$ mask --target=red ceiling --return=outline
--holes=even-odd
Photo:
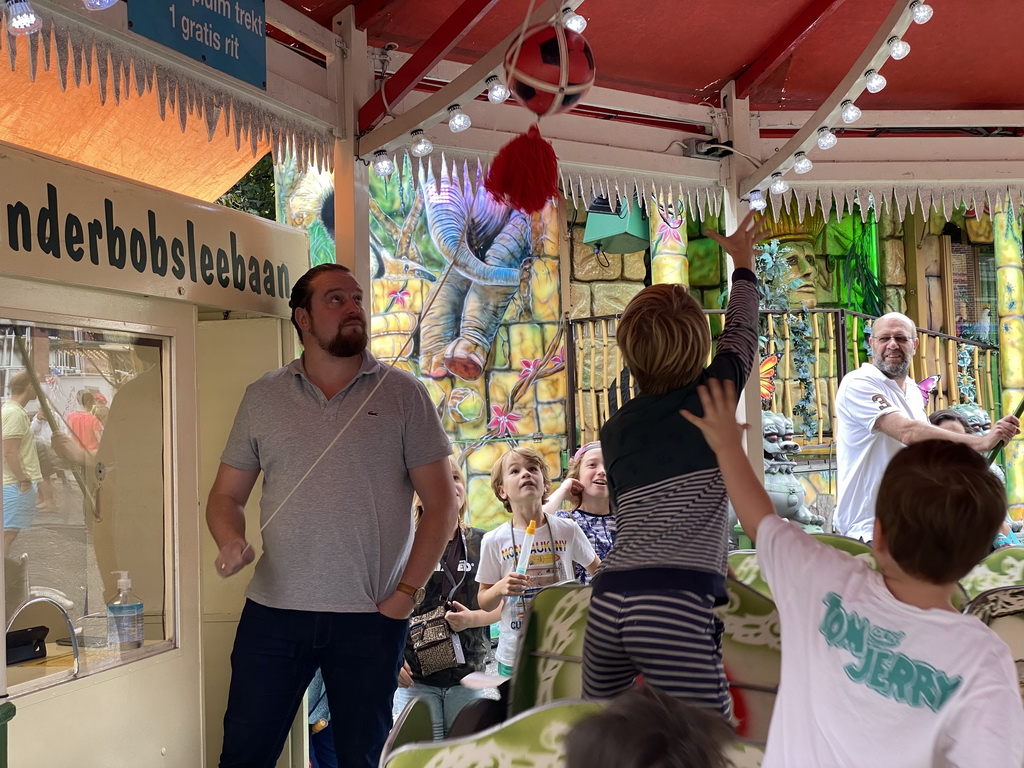
[[[597,84],[611,89],[690,102],[716,101],[720,88],[747,68],[809,8],[829,8],[829,0],[715,0],[709,3],[686,0],[586,0],[579,10],[590,22],[585,32],[597,62]],[[882,71],[890,83],[881,93],[860,96],[858,105],[866,109],[1024,109],[1024,47],[1020,35],[1024,14],[1022,0],[929,0],[936,12],[928,25],[912,25],[904,37],[913,49],[908,59],[889,62]],[[815,109],[846,73],[892,8],[893,0],[833,0],[834,11],[821,20],[786,59],[750,94],[752,109]],[[352,4],[374,47],[392,41],[411,54],[463,0],[284,0],[328,28],[335,14]],[[522,24],[529,0],[501,0],[482,22],[467,34],[447,58],[470,64]]]

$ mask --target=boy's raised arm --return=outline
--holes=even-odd
[[[698,417],[685,409],[680,412],[682,416],[701,430],[708,444],[716,454],[728,494],[743,529],[753,542],[759,524],[765,516],[775,514],[774,507],[766,491],[757,478],[742,448],[742,433],[746,425],[738,424],[735,417],[737,398],[736,388],[732,381],[721,381],[713,378],[708,380],[708,386],[698,386],[698,393],[704,412],[704,418]]]

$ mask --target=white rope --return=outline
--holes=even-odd
[[[394,366],[393,364],[385,364],[385,369],[377,383],[332,440],[262,525],[258,528],[260,535],[287,502],[341,437],[355,418],[363,409],[383,383],[387,375]],[[422,317],[427,312],[439,293],[441,287],[447,279],[454,264],[454,259],[449,263],[437,285],[422,308],[406,341],[395,359],[399,359],[403,356],[417,331]],[[251,542],[247,542],[246,546],[242,551],[242,556],[253,547]]]

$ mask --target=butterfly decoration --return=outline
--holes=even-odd
[[[936,374],[921,381],[918,385],[926,405],[930,403],[931,396],[938,393],[938,383],[941,378],[941,374]]]
[[[773,354],[766,357],[761,361],[759,369],[760,383],[760,394],[762,402],[769,402],[775,391],[775,385],[774,381],[778,362],[778,355]]]

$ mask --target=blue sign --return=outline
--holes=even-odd
[[[266,57],[265,0],[138,0],[128,0],[128,24],[130,30],[259,88],[266,90]]]

